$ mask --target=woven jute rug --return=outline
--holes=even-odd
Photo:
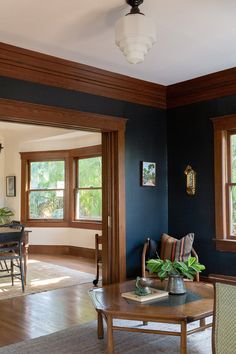
[[[106,332],[103,340],[97,339],[97,334],[96,321],[73,327],[59,332],[0,348],[0,354],[89,354],[95,354],[106,353]],[[153,334],[122,332],[114,331],[115,354],[153,354],[158,353],[175,354],[179,354],[180,346],[180,339],[176,337]],[[204,331],[192,334],[188,338],[188,354],[211,354],[211,328]],[[174,330],[179,329],[177,325],[158,324],[158,329]],[[127,324],[125,325],[142,326],[141,322],[121,321],[116,321],[116,325]],[[157,324],[150,324],[144,328],[156,328]],[[195,324],[188,325],[192,328]]]
[[[35,260],[29,260],[28,265],[27,284],[25,289],[25,293],[22,292],[21,287],[21,283],[17,278],[14,282],[14,286],[11,285],[11,278],[0,278],[0,300],[8,298],[30,294],[45,291],[52,290],[64,287],[85,283],[91,282],[95,277],[93,274],[81,272],[73,269]]]

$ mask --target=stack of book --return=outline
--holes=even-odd
[[[127,299],[139,302],[143,302],[147,301],[154,300],[165,297],[166,297],[170,294],[166,291],[152,288],[148,288],[151,290],[151,293],[143,296],[136,295],[135,291],[127,292],[121,294],[122,296],[123,297]]]

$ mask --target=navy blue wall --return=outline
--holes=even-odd
[[[206,273],[218,273],[232,275],[236,275],[236,254],[221,252],[215,250],[215,246],[212,240],[215,236],[214,190],[214,155],[213,126],[210,118],[230,114],[236,113],[236,96],[222,98],[190,105],[174,109],[168,111],[168,176],[169,198],[169,233],[174,236],[181,236],[189,232],[195,232],[195,247],[200,257],[201,262],[206,265]],[[185,191],[186,185],[184,170],[189,163],[197,173],[197,188],[195,196],[188,196]]]
[[[42,104],[74,109],[126,118],[128,118],[126,134],[126,193],[127,199],[126,212],[127,234],[127,272],[128,276],[137,275],[140,271],[142,246],[147,235],[156,235],[159,237],[161,233],[168,230],[167,164],[166,123],[166,111],[127,102],[81,93],[75,91],[56,88],[46,86],[8,78],[0,77],[0,97],[13,99]],[[147,161],[156,162],[157,166],[157,187],[140,187],[140,161]]]

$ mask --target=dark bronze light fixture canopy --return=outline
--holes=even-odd
[[[4,148],[0,142],[0,153],[3,148]]]
[[[126,1],[128,4],[129,5],[133,8],[131,9],[129,14],[133,14],[140,13],[140,11],[138,7],[139,6],[143,3],[143,0],[126,0]]]

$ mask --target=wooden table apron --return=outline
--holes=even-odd
[[[200,300],[193,301],[183,305],[173,306],[152,306],[147,304],[133,303],[129,302],[120,296],[122,292],[130,291],[134,289],[134,280],[120,284],[116,284],[105,286],[102,288],[94,289],[89,292],[91,299],[98,314],[98,338],[103,339],[103,317],[107,325],[107,353],[114,354],[113,331],[114,330],[161,334],[176,336],[180,337],[180,354],[187,354],[187,335],[204,330],[213,324],[205,324],[205,318],[213,314],[213,288],[212,284],[196,282],[187,282],[186,286],[188,290],[201,296]],[[180,332],[148,329],[144,328],[138,328],[122,327],[113,325],[113,319],[134,320],[144,322],[154,322],[176,324],[180,324]],[[187,324],[195,321],[200,319],[200,326],[191,330],[187,330]],[[155,286],[163,289],[164,284],[158,281]]]

